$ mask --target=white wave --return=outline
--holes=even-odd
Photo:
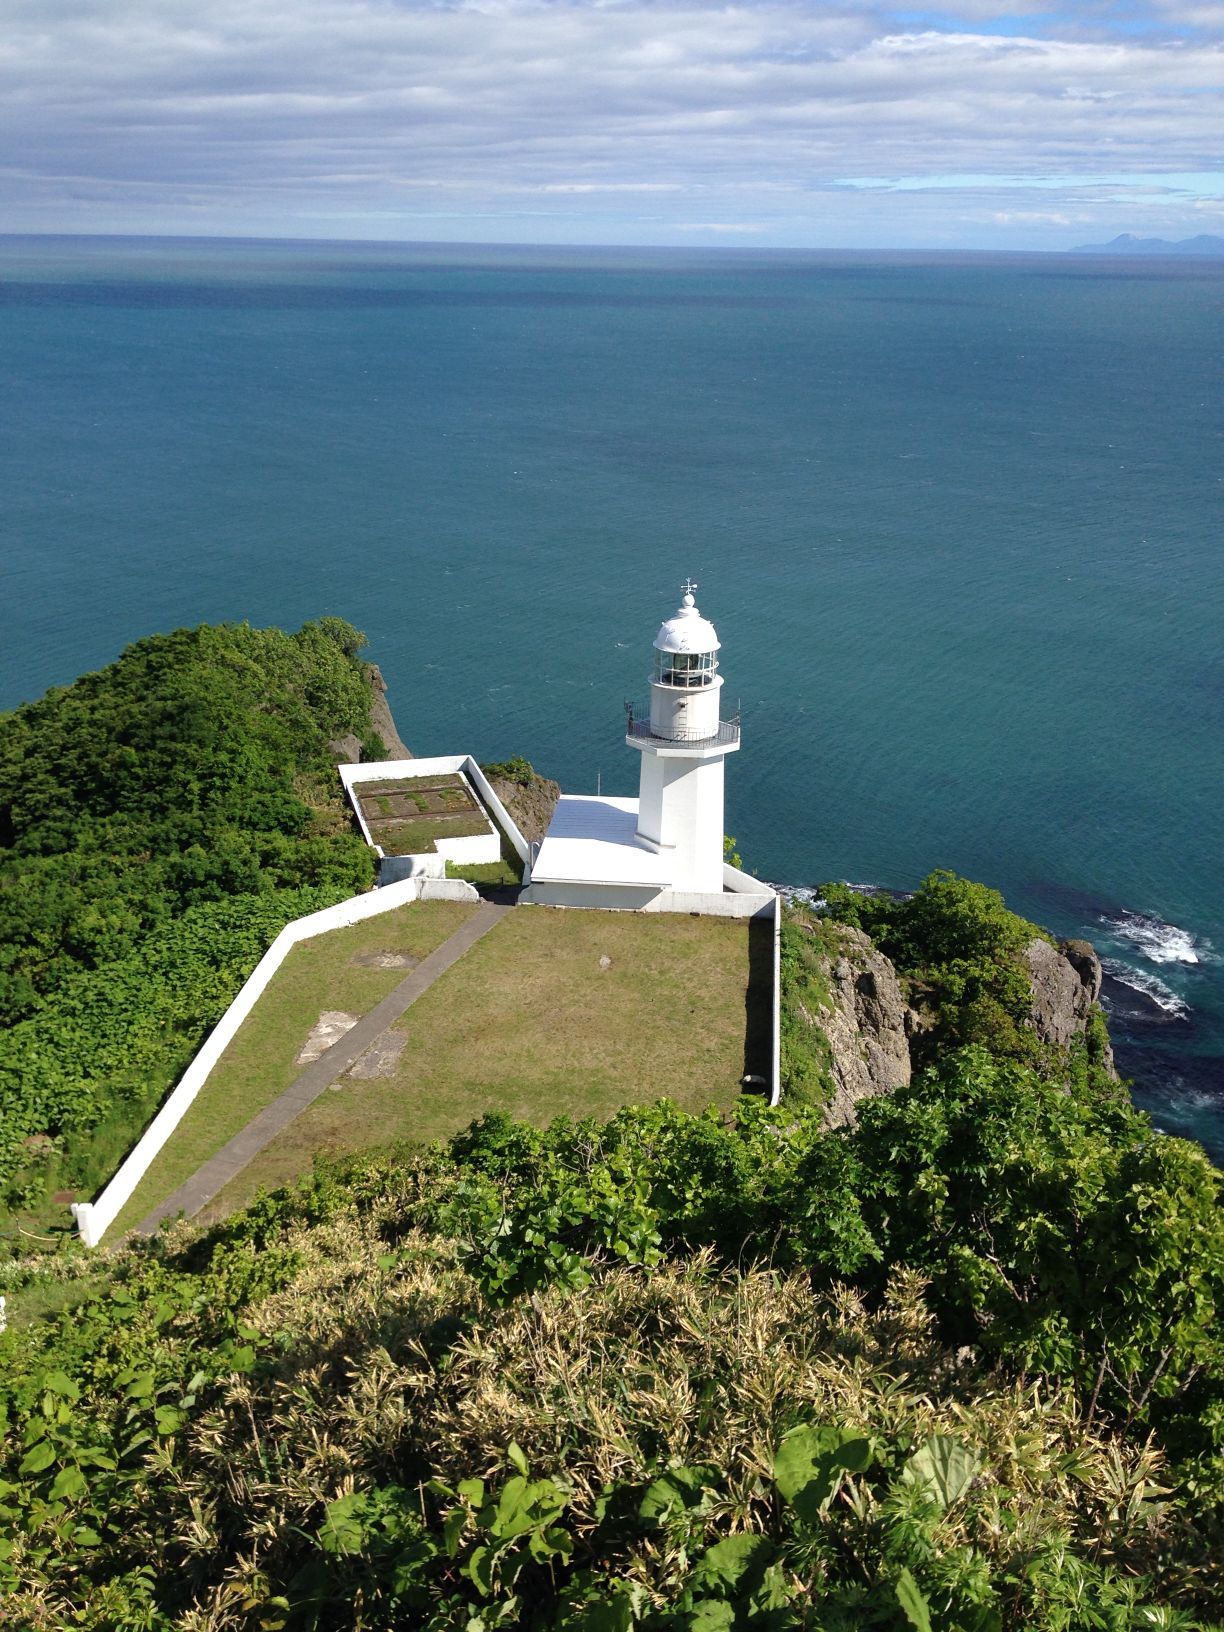
[[[788,904],[797,904],[810,907],[816,910],[822,909],[827,903],[817,890],[811,888],[781,885],[775,887],[779,893]]]
[[[1158,964],[1175,963],[1198,964],[1207,948],[1206,943],[1199,943],[1190,932],[1150,915],[1124,912],[1121,917],[1115,918],[1102,915],[1102,921],[1116,938],[1130,942],[1148,961]]]
[[[1147,997],[1165,1013],[1178,1018],[1188,1017],[1191,1007],[1174,991],[1155,975],[1113,959],[1102,959],[1102,969],[1116,981]]]
[[[771,886],[789,903],[804,905],[820,910],[828,905],[825,899],[816,888],[773,883]],[[896,899],[908,899],[910,895],[888,890],[885,886],[847,881],[842,881],[848,889],[857,894],[866,895],[887,894]]]

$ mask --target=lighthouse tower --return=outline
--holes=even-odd
[[[649,709],[627,705],[626,743],[640,755],[640,790],[637,799],[608,793],[560,795],[544,839],[531,847],[527,883],[519,900],[529,904],[657,912],[708,913],[732,918],[775,913],[776,897],[771,888],[724,864],[724,760],[740,746],[739,718],[720,719],[719,639],[713,626],[698,612],[692,582],[684,584],[681,606],[660,627],[654,642]]]
[[[739,721],[720,721],[720,698],[723,682],[718,663],[720,643],[714,626],[701,615],[694,601],[695,583],[685,582],[680,608],[662,624],[655,639],[649,719],[638,719],[630,707],[626,740],[642,757],[635,840],[667,860],[672,890],[715,893],[723,888],[724,759],[739,748]]]

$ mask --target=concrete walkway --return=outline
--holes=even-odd
[[[219,1191],[303,1111],[347,1071],[368,1048],[442,975],[506,914],[512,906],[483,900],[476,913],[439,947],[429,954],[394,990],[296,1078],[293,1083],[137,1225],[137,1234],[151,1236],[165,1219],[179,1216],[194,1217]]]

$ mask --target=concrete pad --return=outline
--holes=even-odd
[[[323,1011],[308,1036],[294,1063],[301,1065],[312,1063],[323,1055],[357,1024],[359,1016],[343,1011]]]
[[[376,1080],[393,1076],[407,1039],[407,1033],[389,1028],[366,1051],[347,1072],[347,1078],[357,1080]]]

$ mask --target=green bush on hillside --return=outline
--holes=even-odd
[[[329,740],[369,732],[370,680],[358,657],[364,638],[341,619],[323,618],[293,635],[239,625],[185,629],[139,641],[110,666],[0,718],[0,1023],[12,1029],[0,1041],[0,1183],[113,1114],[132,1121],[103,1143],[113,1160],[287,918],[370,887],[374,865],[340,801]],[[101,1151],[65,1171],[72,1183],[97,1180]],[[11,1200],[32,1200],[38,1185],[33,1176]]]
[[[338,816],[329,738],[368,729],[371,685],[354,653],[362,638],[340,619],[324,619],[292,635],[240,625],[185,629],[139,641],[110,666],[0,718],[0,1019],[11,1022],[33,1013],[66,975],[126,956],[149,930],[196,902],[323,883],[369,886],[369,854]]]
[[[24,1625],[469,1629],[475,1626],[666,1632],[784,1628],[1203,1628],[1224,1609],[1219,1494],[1205,1449],[1220,1413],[1221,1355],[1211,1316],[1224,1297],[1216,1174],[1192,1147],[1154,1137],[1138,1114],[1072,1099],[1068,1132],[1032,1071],[965,1056],[947,1082],[924,1079],[905,1115],[908,1143],[894,1150],[899,1123],[825,1134],[816,1112],[783,1113],[746,1102],[734,1123],[660,1106],[540,1131],[494,1115],[432,1154],[355,1159],[218,1226],[117,1255],[65,1314],[24,1327],[21,1283],[9,1278],[15,1327],[0,1340],[0,1406],[8,1442],[0,1500],[9,1546],[0,1555],[8,1612]],[[1092,1388],[1103,1333],[1112,1375]],[[1054,1193],[1063,1164],[1075,1177],[1064,1201]]]
[[[92,1191],[124,1154],[132,1131],[153,1115],[158,1103],[228,1007],[264,951],[287,922],[345,899],[351,891],[332,887],[247,895],[190,907],[175,921],[156,927],[128,957],[65,978],[45,1011],[0,1033],[0,1191],[12,1205],[33,1204],[50,1182]]]

